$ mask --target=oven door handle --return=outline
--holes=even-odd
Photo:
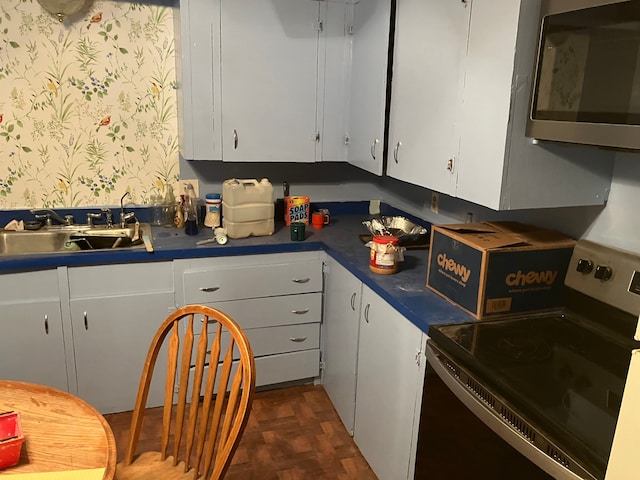
[[[597,480],[586,472],[583,476],[579,476],[551,458],[531,443],[519,432],[513,428],[503,420],[478,397],[470,392],[453,373],[451,369],[443,364],[442,359],[443,355],[437,353],[431,345],[432,341],[428,340],[426,348],[426,354],[428,363],[457,398],[478,418],[510,445],[535,464],[558,480]]]

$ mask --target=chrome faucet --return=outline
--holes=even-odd
[[[31,209],[30,212],[32,214],[38,219],[45,219],[45,223],[48,227],[52,225],[52,218],[58,222],[63,225],[73,225],[74,221],[73,215],[67,215],[63,218],[57,213],[50,209]]]
[[[102,207],[104,208],[101,208],[101,212],[104,214],[107,227],[108,228],[113,228],[113,215],[111,209],[106,207]]]
[[[127,220],[131,218],[135,215],[133,212],[127,213],[125,213],[124,203],[124,199],[127,197],[131,198],[130,192],[126,191],[121,198],[120,203],[120,227],[122,228],[126,228]]]

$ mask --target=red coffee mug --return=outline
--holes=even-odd
[[[319,229],[323,228],[324,225],[329,224],[329,214],[320,212],[314,212],[312,215],[312,225],[314,229]]]

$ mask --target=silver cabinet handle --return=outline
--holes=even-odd
[[[355,311],[355,304],[356,292],[354,292],[351,297],[351,300],[350,300],[352,311]]]
[[[202,292],[204,292],[209,293],[214,292],[220,289],[220,287],[201,287],[198,289]]]
[[[364,318],[367,324],[368,322],[369,324],[369,312],[370,304],[367,304],[364,311]]]
[[[85,330],[88,330],[88,324],[87,311],[83,312],[83,317]]]
[[[298,343],[306,341],[307,337],[290,337],[290,341],[294,342],[298,342]]]
[[[449,158],[447,162],[447,167],[446,167],[449,172],[453,172],[454,164],[454,160],[453,158]]]
[[[295,278],[291,280],[295,283],[299,283],[301,284],[306,283],[310,281],[310,278],[305,278],[297,279]]]
[[[397,142],[394,148],[394,154],[393,152],[395,164],[396,163],[397,165],[399,163],[398,158],[398,151],[400,147],[402,144],[401,142]]]
[[[235,130],[234,128],[233,133],[234,149],[237,149],[238,147],[238,134],[236,128]]]
[[[375,156],[376,146],[379,142],[379,140],[377,139],[375,139],[371,146],[371,156],[373,160],[376,160],[376,154]]]
[[[48,316],[46,313],[44,316],[44,322],[45,332],[48,336],[49,332],[48,317]]]
[[[298,310],[292,310],[291,313],[298,315],[300,315],[305,314],[309,312],[309,308],[304,308],[306,309]]]

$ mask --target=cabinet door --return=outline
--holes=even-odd
[[[361,452],[380,480],[396,480],[413,478],[413,452],[415,448],[414,423],[419,416],[420,406],[417,399],[423,382],[424,365],[422,350],[422,332],[367,287],[363,286],[358,355],[357,391],[354,439]]]
[[[116,297],[111,297],[71,300],[71,310],[77,377],[78,395],[94,406],[102,413],[109,413],[132,410],[135,402],[142,370],[149,347],[157,329],[173,309],[173,296],[169,293],[153,293]],[[156,368],[147,406],[157,406],[162,404],[164,387],[164,368]],[[157,361],[161,365],[163,355]]]
[[[386,0],[367,0],[354,3],[353,19],[351,79],[349,102],[348,145],[348,162],[372,173],[381,175],[383,170],[384,131],[387,79],[387,68],[390,20],[390,2]]]
[[[498,207],[502,190],[503,173],[512,103],[512,95],[515,91],[514,78],[514,60],[520,1],[508,0],[489,1],[485,0],[473,1],[466,67],[464,93],[464,102],[461,115],[462,131],[460,147],[460,163],[458,171],[458,197],[494,208]],[[518,85],[520,89],[526,90],[525,96],[529,97],[529,85]],[[496,7],[500,13],[500,21],[496,23]],[[538,19],[532,15],[530,21],[537,24]]]
[[[176,40],[176,57],[178,77],[178,93],[177,98],[180,144],[180,152],[185,159],[194,160],[220,160],[222,155],[220,79],[220,63],[219,24],[220,10],[218,1],[208,0],[180,0],[180,7],[175,16]]]
[[[60,300],[43,301],[25,303],[3,304],[0,325],[2,332],[0,336],[0,378],[41,384],[68,391],[67,374],[61,315]]]
[[[611,183],[614,151],[550,142],[535,142],[525,134],[529,107],[531,86],[539,26],[540,0],[473,0],[465,72],[464,96],[462,104],[459,160],[457,170],[456,197],[497,210],[589,205],[600,205],[606,202]],[[496,22],[496,11],[500,19]]]
[[[326,262],[328,266],[325,287],[323,330],[323,359],[324,367],[322,377],[322,383],[335,408],[347,430],[353,435],[356,394],[356,376],[358,348],[358,338],[362,284],[358,279],[336,261],[330,258]]]
[[[223,161],[281,161],[312,162],[316,160],[316,107],[318,71],[319,3],[313,0],[221,0],[221,57],[223,113]]]
[[[457,116],[460,104],[470,8],[463,1],[419,0],[398,0],[397,4],[392,87],[390,112],[387,174],[391,177],[445,193],[450,193],[455,185],[455,160],[458,150]]]

